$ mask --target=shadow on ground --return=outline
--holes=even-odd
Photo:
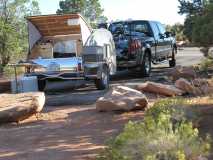
[[[133,112],[124,114],[114,113],[100,113],[96,112],[94,106],[68,106],[64,107],[56,108],[51,107],[46,109],[46,114],[50,114],[49,120],[42,120],[35,122],[25,122],[18,126],[14,124],[10,125],[1,126],[0,129],[1,136],[0,137],[0,143],[5,145],[1,145],[0,150],[0,159],[5,160],[9,160],[14,159],[19,160],[47,160],[45,159],[57,160],[61,159],[66,160],[73,159],[77,160],[94,158],[98,151],[104,147],[104,142],[112,136],[117,135],[122,129],[124,125],[130,120],[142,120],[143,116],[143,112]],[[56,113],[61,115],[59,116],[51,117],[51,112],[55,112]]]

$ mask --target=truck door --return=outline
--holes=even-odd
[[[167,37],[165,33],[166,33],[166,29],[165,28],[161,23],[157,22],[157,25],[160,33],[160,37],[161,37],[163,41],[162,46],[163,44],[162,48],[163,50],[161,54],[162,57],[168,57],[172,50],[170,49],[172,49],[171,46],[171,41],[169,37]]]
[[[164,54],[164,48],[165,50],[164,45],[165,45],[164,42],[164,38],[160,36],[160,34],[161,36],[160,31],[158,27],[156,22],[150,22],[150,23],[153,33],[155,40],[155,47],[154,52],[152,49],[152,53],[153,52],[155,53],[155,57],[156,59],[160,59]]]

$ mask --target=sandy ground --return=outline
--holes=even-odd
[[[43,115],[35,122],[35,117],[17,126],[16,124],[11,125],[1,126],[0,131],[0,141],[1,145],[0,150],[0,159],[5,160],[45,160],[49,159],[54,160],[74,160],[93,159],[100,149],[104,147],[104,142],[109,138],[118,134],[122,129],[125,123],[126,123],[130,120],[142,120],[144,111],[121,114],[117,113],[100,113],[96,112],[94,106],[65,106],[61,107],[48,107]]]
[[[134,121],[137,120],[141,121],[143,119],[144,111],[138,111],[127,113],[100,113],[95,110],[95,101],[105,93],[102,91],[97,91],[93,85],[89,84],[88,87],[70,92],[52,92],[47,94],[47,102],[45,107],[43,113],[38,116],[38,120],[35,116],[19,124],[12,124],[0,126],[0,160],[78,160],[94,159],[99,150],[100,150],[104,147],[105,141],[111,137],[114,137],[121,132],[125,124],[130,120]],[[153,68],[154,69],[151,77],[147,79],[143,79],[125,73],[113,78],[112,85],[135,85],[143,82],[147,80],[154,80],[159,82],[166,81],[165,76],[169,69],[167,63]],[[202,54],[196,49],[186,49],[180,53],[177,64],[188,65],[199,63],[202,58]],[[149,94],[149,101],[152,103],[161,97],[159,97]],[[210,131],[213,134],[213,130],[208,126],[203,126],[203,133]],[[209,125],[211,122],[211,114],[208,119]]]

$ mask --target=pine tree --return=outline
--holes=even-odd
[[[57,10],[57,14],[77,13],[79,13],[83,15],[91,24],[93,24],[100,18],[105,20],[106,22],[107,18],[103,16],[103,11],[104,11],[101,7],[100,1],[98,0],[61,0],[59,3],[60,9]]]

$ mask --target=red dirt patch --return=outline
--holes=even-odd
[[[59,160],[59,159],[68,160],[72,159],[79,160],[94,159],[99,150],[104,147],[104,142],[112,136],[116,136],[123,128],[126,123],[130,120],[141,120],[143,117],[143,111],[126,113],[122,114],[116,113],[97,113],[94,106],[67,106],[58,108],[47,107],[46,112],[37,117],[39,121],[35,122],[36,116],[26,121],[19,125],[14,124],[2,126],[0,129],[1,136],[0,137],[0,144],[5,144],[0,146],[0,159],[8,160],[15,159],[40,160],[44,159]]]

